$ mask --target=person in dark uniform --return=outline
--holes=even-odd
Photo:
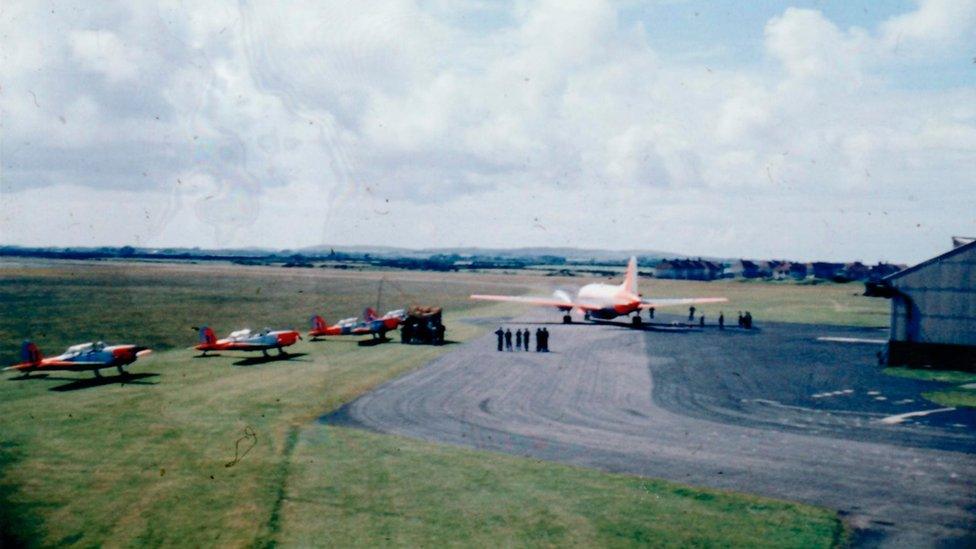
[[[650,319],[654,319],[655,312],[655,308],[654,307],[650,307],[649,310],[649,317]]]
[[[752,316],[750,312],[746,310],[744,318],[744,327],[747,329],[752,329],[753,324],[752,319],[753,321]]]
[[[720,330],[724,330],[724,312],[720,311],[720,314],[718,320],[718,325]]]
[[[530,329],[526,328],[523,335],[523,347],[526,352],[530,351]]]
[[[502,351],[503,349],[504,333],[503,329],[500,327],[494,332],[497,337],[497,351]]]
[[[517,351],[521,351],[523,334],[521,329],[518,329],[516,333],[516,341],[515,348]]]
[[[690,322],[694,320],[694,317],[696,309],[694,306],[690,306],[689,309],[689,314],[688,321]]]
[[[743,329],[744,325],[744,319],[743,315],[741,311],[738,311],[738,327]]]
[[[544,327],[542,332],[543,338],[543,352],[549,352],[549,344],[550,334],[547,328]]]
[[[535,348],[536,352],[542,352],[542,343],[543,337],[541,328],[537,328],[535,336],[536,340]]]
[[[705,315],[703,314],[702,313],[699,317],[699,324],[700,328],[704,328],[705,326]]]
[[[512,351],[512,334],[510,330],[511,329],[506,329],[504,339],[505,337],[505,346],[507,351]]]

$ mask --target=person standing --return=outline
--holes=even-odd
[[[543,338],[543,343],[542,347],[544,352],[549,352],[549,343],[550,335],[548,329],[544,327],[542,332]]]
[[[744,325],[744,319],[743,315],[741,311],[738,311],[738,327],[743,329]]]
[[[523,335],[523,347],[526,352],[530,351],[530,329],[526,328]]]
[[[703,314],[702,313],[699,317],[699,324],[700,328],[704,328],[705,326],[705,315]]]
[[[521,329],[518,329],[516,333],[516,341],[515,348],[518,352],[522,350],[522,342],[523,334]]]
[[[688,321],[690,322],[694,320],[694,317],[696,309],[694,306],[690,306],[689,309],[689,314]]]
[[[505,334],[505,346],[507,351],[512,351],[512,334],[510,330],[511,329],[506,329]]]
[[[543,337],[541,328],[537,328],[535,336],[536,340],[535,348],[536,352],[542,352],[542,343]]]
[[[504,330],[500,327],[494,332],[497,338],[497,351],[503,351]]]
[[[744,318],[744,327],[747,329],[752,329],[753,324],[752,319],[753,321],[752,316],[750,312],[746,310]]]
[[[649,317],[650,319],[654,319],[655,313],[655,309],[654,307],[650,307],[649,310]]]
[[[724,312],[720,311],[720,314],[718,320],[718,325],[720,330],[724,330]]]

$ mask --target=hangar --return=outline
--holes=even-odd
[[[888,276],[877,283],[868,284],[866,295],[890,298],[892,303],[890,333],[886,356],[887,365],[927,366],[976,370],[976,240],[957,237],[952,240],[955,247],[950,251],[919,264]]]

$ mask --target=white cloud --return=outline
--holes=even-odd
[[[919,259],[951,232],[976,232],[976,219],[962,214],[941,232],[933,228],[945,218],[929,197],[955,193],[956,203],[976,202],[976,192],[966,177],[976,158],[976,88],[904,90],[890,84],[886,74],[906,57],[941,54],[973,37],[974,3],[928,1],[873,28],[843,28],[817,11],[789,8],[754,31],[770,62],[760,66],[705,66],[703,60],[669,57],[650,48],[642,24],[622,19],[615,5],[603,2],[521,2],[503,8],[395,1],[353,6],[343,3],[293,4],[289,9],[223,4],[65,8],[52,15],[16,6],[1,18],[6,78],[0,104],[5,125],[0,226],[4,243],[60,244],[66,237],[90,243],[295,246],[323,242],[395,243],[413,246],[563,244],[674,249],[691,253],[817,257],[868,250],[864,258]],[[118,216],[99,216],[96,203],[125,204]],[[472,26],[464,18],[484,16],[491,9],[498,25]],[[44,55],[25,53],[34,42],[43,43]],[[39,217],[50,218],[41,228],[22,229]],[[48,203],[41,213],[23,205]]]

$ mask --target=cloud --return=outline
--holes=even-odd
[[[843,27],[817,10],[787,8],[752,32],[765,57],[761,64],[716,65],[651,49],[643,22],[625,19],[616,5],[605,2],[522,2],[473,6],[393,0],[352,6],[344,3],[294,3],[288,10],[259,4],[64,5],[54,13],[17,4],[1,16],[6,79],[0,101],[4,124],[1,231],[6,242],[59,244],[63,240],[159,245],[266,246],[373,241],[417,246],[559,244],[680,249],[695,253],[816,257],[866,248],[893,259],[922,257],[946,235],[908,236],[943,219],[938,206],[909,196],[953,194],[959,203],[976,199],[965,175],[976,158],[976,87],[966,86],[906,89],[893,83],[890,74],[947,54],[973,39],[974,3],[930,0],[872,27]],[[885,229],[906,236],[897,241],[850,224],[851,204]],[[850,231],[851,247],[833,249],[818,228],[825,225]],[[951,227],[955,232],[976,232],[976,220],[963,214]],[[97,204],[125,204],[120,215],[100,216]],[[785,227],[769,222],[785,215],[802,223]],[[21,229],[41,216],[45,228]],[[886,215],[908,204],[912,215]]]

